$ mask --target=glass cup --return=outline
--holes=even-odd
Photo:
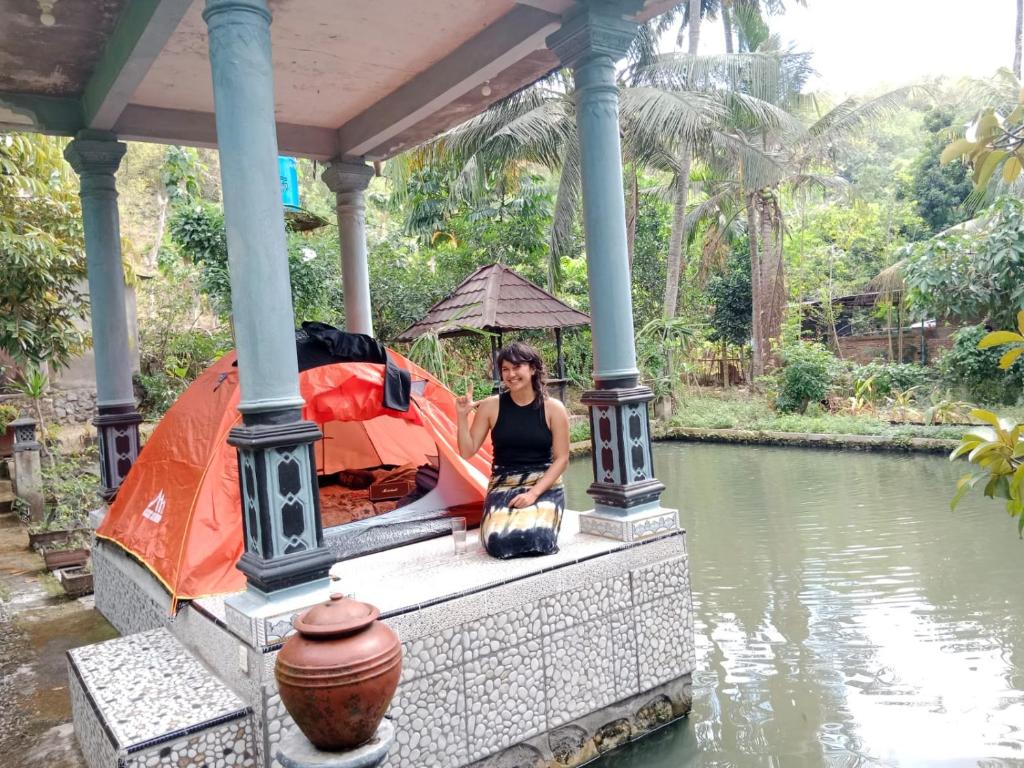
[[[465,517],[451,517],[451,526],[453,541],[454,551],[456,555],[464,555],[467,551],[467,521]]]

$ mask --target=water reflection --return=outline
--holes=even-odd
[[[692,717],[597,763],[605,767],[818,766],[1024,766],[1024,544],[998,504],[968,500],[954,515],[948,508],[950,489],[961,469],[934,457],[659,443],[655,451],[658,475],[668,486],[665,502],[681,509],[690,544],[698,668]],[[590,462],[575,462],[569,472],[570,504],[585,509]]]

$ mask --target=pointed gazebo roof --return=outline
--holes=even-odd
[[[566,328],[590,324],[590,316],[574,309],[502,264],[490,264],[479,268],[471,274],[449,295],[431,307],[424,318],[410,326],[397,337],[397,341],[410,341],[429,331],[435,331],[442,337],[462,335],[477,329],[499,333],[510,330]]]

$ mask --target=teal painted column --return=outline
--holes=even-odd
[[[587,492],[594,499],[595,509],[581,515],[581,531],[631,541],[678,528],[678,512],[661,508],[659,499],[665,486],[655,478],[647,407],[653,396],[649,388],[638,384],[631,296],[631,277],[628,263],[615,62],[625,54],[639,27],[621,16],[632,3],[595,1],[583,3],[547,40],[547,44],[574,73],[577,129],[580,138],[583,204],[594,359],[594,389],[584,393],[582,401],[590,408],[594,480]]]
[[[322,436],[315,424],[301,419],[303,401],[300,394],[284,222],[278,174],[270,30],[271,16],[265,0],[207,0],[203,16],[207,24],[228,251],[233,315],[237,349],[243,425],[232,430],[228,441],[238,449],[245,551],[238,566],[246,575],[255,604],[311,584],[324,584],[334,556],[324,546],[313,445]]]
[[[98,131],[82,131],[65,148],[64,156],[79,176],[90,302],[90,312],[97,386],[97,415],[94,420],[99,436],[102,493],[107,500],[113,499],[124,478],[138,456],[140,416],[137,411],[132,382],[131,341],[125,302],[126,296],[121,250],[115,174],[127,147],[112,134]]]
[[[373,335],[371,295],[370,295],[365,220],[365,191],[373,174],[373,169],[363,163],[356,163],[333,160],[320,177],[336,196],[336,206],[341,254],[346,326],[347,332]]]

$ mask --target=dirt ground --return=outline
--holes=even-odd
[[[69,649],[109,639],[118,634],[94,608],[91,596],[74,600],[66,598],[59,586],[44,568],[42,558],[28,548],[27,532],[14,514],[0,514],[0,763],[7,768],[86,768],[73,734],[65,653]]]

